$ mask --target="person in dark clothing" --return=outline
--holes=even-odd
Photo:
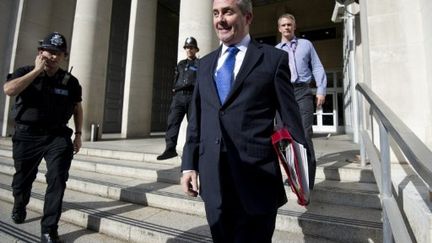
[[[189,118],[190,112],[190,103],[195,83],[198,60],[196,54],[199,50],[196,39],[193,37],[188,37],[185,41],[184,48],[187,54],[187,58],[179,62],[176,68],[175,73],[174,86],[173,90],[174,95],[171,104],[167,121],[167,128],[165,137],[166,143],[166,148],[164,152],[156,158],[159,160],[165,160],[177,156],[176,148],[179,131],[181,123],[185,115]]]
[[[14,199],[14,204],[11,218],[16,224],[24,223],[26,216],[26,206],[30,200],[32,184],[36,177],[41,160],[45,159],[47,168],[46,177],[47,186],[43,214],[41,221],[41,242],[61,242],[58,235],[58,224],[61,214],[63,197],[74,152],[78,152],[81,147],[81,133],[83,113],[81,104],[82,98],[82,91],[78,80],[70,73],[60,68],[61,63],[67,55],[67,46],[65,37],[57,32],[48,35],[40,43],[34,65],[21,67],[9,76],[4,86],[4,91],[7,96],[15,96],[14,110],[15,132],[12,139],[13,143],[13,155],[15,172],[13,176],[12,187]],[[73,131],[66,125],[72,116],[74,117],[75,131],[74,142],[71,138]]]

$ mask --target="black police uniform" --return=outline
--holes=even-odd
[[[174,85],[174,95],[171,103],[168,117],[167,122],[167,128],[165,137],[166,143],[166,150],[175,150],[177,143],[178,135],[181,123],[186,114],[189,119],[190,111],[190,104],[195,83],[197,70],[198,60],[197,58],[193,59],[194,60],[186,59],[179,62],[176,68],[175,74]]]
[[[48,185],[46,190],[43,217],[41,221],[41,229],[43,234],[57,230],[61,213],[63,197],[69,170],[73,156],[72,129],[67,127],[67,123],[73,114],[74,106],[82,100],[82,90],[77,79],[65,70],[59,69],[54,76],[50,77],[43,72],[25,89],[16,97],[14,108],[15,126],[15,132],[12,138],[13,144],[13,156],[16,172],[13,177],[12,187],[14,199],[14,210],[24,210],[30,199],[32,184],[36,177],[41,159],[45,159],[47,168],[46,179]],[[17,69],[7,80],[11,80],[23,76],[33,70],[35,66],[27,66]]]

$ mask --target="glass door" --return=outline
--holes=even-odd
[[[338,71],[327,71],[327,90],[326,99],[324,104],[321,109],[316,109],[314,114],[314,118],[313,129],[314,133],[337,133],[343,130],[344,125],[343,110],[343,84],[342,73]],[[316,99],[314,94],[314,107],[316,107]],[[316,94],[316,87],[313,87],[313,93]]]

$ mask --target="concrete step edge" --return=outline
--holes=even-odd
[[[106,230],[115,228],[120,229],[128,229],[128,232],[134,231],[139,233],[139,237],[151,235],[156,238],[148,242],[164,242],[171,237],[176,237],[176,241],[180,235],[187,242],[211,242],[210,236],[200,235],[188,232],[182,232],[173,228],[168,227],[161,225],[157,225],[110,213],[105,212],[101,210],[92,208],[85,208],[74,203],[64,202],[63,206],[65,211],[62,216],[62,220],[72,223],[124,240],[135,242],[142,241],[141,237],[136,239],[129,235],[124,235],[124,232],[118,232],[114,233]],[[365,222],[361,223],[362,228],[350,226],[350,222],[337,220],[337,217],[325,217],[326,222],[320,222],[316,219],[311,219],[315,226],[306,226],[303,224],[307,221],[307,217],[302,216],[302,222],[293,222],[293,218],[295,213],[284,210],[282,216],[278,216],[277,220],[278,230],[282,226],[290,226],[284,231],[291,232],[300,232],[306,235],[308,232],[315,236],[319,236],[329,240],[344,241],[348,237],[339,238],[343,233],[349,235],[350,242],[362,242],[365,237],[372,237],[373,242],[379,242],[375,235],[380,234],[381,230],[379,226]],[[33,192],[31,203],[27,206],[41,213],[43,206],[43,195],[38,193]],[[12,201],[11,188],[5,184],[0,184],[0,198],[7,201]],[[92,222],[103,222],[105,227],[100,228],[100,225],[92,225]],[[316,234],[319,230],[323,235]],[[333,233],[329,228],[335,229]],[[354,238],[358,236],[361,240]],[[342,233],[337,231],[342,229]]]
[[[365,184],[363,186],[371,187],[376,190],[361,190],[350,188],[338,188],[338,183],[342,186],[345,184],[341,182],[327,182],[318,178],[313,197],[318,199],[317,201],[337,204],[379,209],[381,208],[376,187],[377,186]],[[69,184],[76,190],[87,190],[87,192],[92,192],[88,190],[93,190],[93,194],[111,191],[122,190],[131,186],[120,185],[114,184],[107,181],[103,181],[96,179],[102,175],[107,178],[114,178],[120,181],[122,176],[110,175],[104,174],[104,170],[100,171],[81,171],[78,169],[72,168],[70,172]],[[140,171],[141,178],[146,178],[143,184],[153,181],[156,183],[168,183],[177,185],[180,179],[174,180],[156,178],[159,176],[164,176],[157,173],[150,173],[147,171]],[[0,162],[0,171],[13,176],[14,170],[13,165],[9,163]],[[127,195],[132,202],[139,202],[133,200],[147,197],[137,195],[132,192],[128,192]],[[287,195],[291,198],[295,198],[295,197],[288,185],[285,185]],[[43,183],[45,170],[40,168],[39,171],[38,177]],[[342,200],[341,194],[345,196],[346,200]],[[331,184],[328,186],[323,186],[319,184]],[[151,195],[158,194],[154,190]],[[85,173],[90,175],[85,177]]]
[[[40,241],[40,236],[23,231],[13,225],[12,225],[5,223],[0,222],[0,239],[2,239],[2,242],[36,242]]]
[[[145,162],[158,164],[171,165],[181,165],[181,156],[166,160],[157,160],[156,158],[159,154],[159,152],[150,151],[146,151],[140,152],[135,151],[117,150],[109,148],[92,148],[83,146],[76,156],[85,160],[85,158],[101,159],[111,159],[124,161],[137,162]],[[367,171],[372,169],[370,165],[368,165],[364,168],[361,168],[359,162],[337,161],[331,161],[321,162],[320,158],[321,157],[317,156],[318,164],[317,162],[317,167],[324,167],[329,169],[333,169],[341,168]],[[7,157],[11,157],[12,153],[12,146],[5,146],[0,144],[0,154]]]
[[[0,242],[6,243],[7,242],[26,242],[31,243],[40,241],[40,233],[41,227],[40,225],[41,213],[28,209],[26,222],[22,224],[15,224],[10,217],[13,206],[11,202],[0,200],[0,215],[2,216],[0,219]],[[79,226],[64,221],[60,221],[58,231],[60,238],[63,242],[85,243],[92,242],[117,243],[123,243],[127,242],[93,231],[89,230]]]
[[[171,165],[157,165],[151,162],[143,161],[139,165],[123,165],[128,163],[122,163],[122,160],[117,160],[118,164],[114,163],[114,160],[109,163],[103,160],[109,158],[95,158],[91,161],[86,160],[82,160],[82,157],[77,157],[72,164],[72,167],[79,168],[83,170],[87,170],[116,175],[119,175],[136,178],[140,178],[144,174],[152,173],[155,174],[151,168],[157,168],[157,166],[164,169],[160,170],[158,174],[162,181],[174,183],[178,183],[180,176],[179,164],[177,165],[169,164]],[[353,182],[375,183],[375,179],[372,170],[369,168],[360,168],[356,165],[353,165],[349,163],[343,163],[337,167],[330,164],[320,165],[317,166],[316,177],[318,179],[326,179]],[[11,154],[5,155],[0,148],[0,161],[2,157],[5,159],[11,158]]]
[[[124,186],[113,183],[99,183],[96,180],[87,178],[84,179],[71,175],[67,183],[69,189],[114,200],[120,200],[125,202],[129,202],[137,204],[146,205],[176,212],[205,216],[204,208],[202,200],[199,198],[192,198],[180,193],[175,193],[166,191],[139,189],[129,186]],[[320,219],[328,216],[307,212],[295,211],[303,208],[292,202],[296,202],[296,198],[294,194],[288,191],[289,203],[295,204],[294,208],[287,208],[287,206],[282,207],[283,212],[292,212],[286,215],[296,216],[294,217],[300,216],[305,219],[306,214],[308,219]],[[349,205],[339,205],[336,213],[341,212],[346,208],[349,208],[346,210],[360,210],[361,208],[357,208]],[[315,207],[319,207],[323,210],[332,205],[324,202],[315,202]],[[42,184],[45,184],[45,179],[43,171],[38,173],[36,181]],[[360,215],[365,214],[377,213],[376,209],[371,209],[365,213],[366,208],[362,208],[362,211]],[[347,222],[351,219],[344,219],[344,216],[335,215],[335,218],[339,218],[343,221]],[[355,211],[350,214],[352,215],[356,215]]]
[[[98,162],[103,162],[106,158],[114,161],[127,161],[133,163],[134,161],[136,165],[142,164],[137,162],[144,162],[157,164],[164,165],[181,165],[181,158],[177,157],[172,159],[164,160],[159,160],[153,159],[153,156],[157,158],[157,154],[150,152],[143,152],[127,151],[117,150],[98,148],[82,148],[79,153],[74,156],[79,160]],[[372,167],[369,165],[367,165],[363,169],[358,162],[337,161],[329,162],[320,162],[320,158],[318,157],[317,168],[322,167],[329,169],[336,169],[340,168],[357,170],[368,171],[372,171]],[[0,156],[8,157],[12,157],[12,147],[6,146],[6,147],[0,144]],[[86,152],[85,150],[112,151],[116,153],[123,153],[125,156],[114,155],[111,153],[102,154],[101,156]],[[136,157],[135,154],[142,154],[143,156]],[[148,157],[144,156],[146,154],[153,155]]]
[[[63,202],[63,207],[64,211],[61,219],[67,222],[71,223],[102,233],[106,234],[119,239],[134,242],[143,242],[142,237],[148,237],[145,242],[165,242],[170,239],[183,240],[186,242],[212,242],[210,235],[200,235],[188,232],[184,232],[170,227],[148,223],[119,215],[105,212],[102,210],[91,208],[84,208],[81,206],[74,203],[67,202]],[[41,194],[32,192],[31,200],[28,207],[37,212],[43,212],[44,196]],[[0,184],[0,199],[11,202],[13,201],[10,189],[3,184]],[[116,229],[114,228],[121,229],[114,233],[108,229]],[[102,222],[106,225],[103,227],[99,227]]]
[[[99,148],[95,148],[85,147],[85,143],[77,155],[81,156],[85,156],[101,158],[108,158],[141,162],[143,161],[156,163],[161,164],[171,165],[180,163],[180,157],[178,156],[170,159],[164,160],[157,160],[158,153],[152,152],[144,152],[130,151],[109,149]],[[8,144],[0,144],[0,155],[11,156],[12,152],[12,143]]]

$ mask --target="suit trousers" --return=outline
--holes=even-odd
[[[13,143],[13,152],[14,166],[16,171],[13,177],[12,185],[14,200],[14,209],[24,209],[28,203],[30,199],[32,184],[36,177],[41,160],[44,158],[46,162],[47,171],[45,176],[47,184],[42,220],[41,221],[41,229],[42,233],[48,233],[57,230],[62,208],[62,202],[71,163],[73,156],[73,145],[71,139],[72,130],[66,127],[60,130],[45,132],[41,130],[35,131],[24,131],[16,130],[12,139]]]
[[[249,214],[244,208],[236,190],[228,163],[234,163],[227,158],[226,153],[221,153],[221,166],[220,170],[221,180],[222,204],[220,208],[213,208],[205,204],[207,220],[210,227],[213,240],[216,243],[271,243],[272,236],[274,231],[277,212],[277,208],[273,213],[258,215]]]
[[[316,161],[313,143],[312,140],[313,132],[312,125],[313,127],[314,111],[314,107],[312,90],[310,89],[309,84],[295,84],[294,89],[295,97],[298,104],[302,119],[302,123],[305,133],[306,141],[311,152],[312,161],[316,166]],[[312,174],[315,175],[315,171],[313,171]],[[313,186],[313,183],[310,184]]]
[[[167,120],[167,128],[165,137],[166,143],[166,149],[175,149],[181,124],[185,115],[189,118],[190,112],[190,104],[192,96],[192,91],[178,91],[173,97],[170,108]]]

